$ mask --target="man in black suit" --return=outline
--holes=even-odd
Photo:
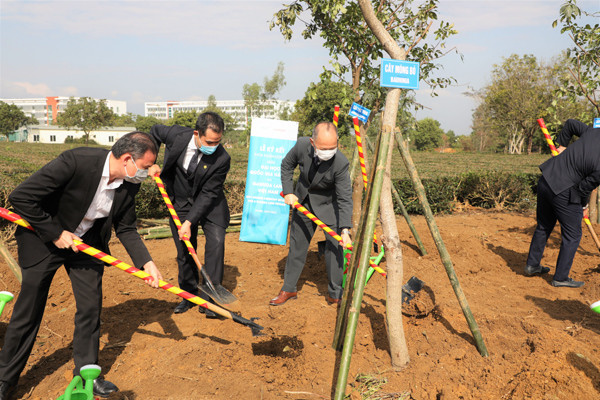
[[[564,125],[557,139],[559,155],[549,159],[540,166],[542,173],[538,183],[537,210],[537,225],[531,243],[524,273],[529,276],[548,273],[550,268],[542,267],[540,263],[547,241],[558,219],[561,226],[561,244],[556,266],[556,270],[551,285],[557,287],[581,287],[585,283],[581,281],[576,281],[569,277],[571,266],[582,235],[581,222],[583,215],[587,216],[587,208],[590,194],[600,183],[600,129],[594,129],[576,120],[568,119]],[[578,140],[569,145],[572,136],[579,136]]]
[[[147,170],[156,160],[157,148],[150,136],[142,132],[131,132],[118,140],[110,151],[99,148],[78,148],[65,151],[18,186],[8,197],[16,212],[32,225],[34,232],[18,226],[15,236],[17,241],[19,263],[22,270],[22,286],[9,323],[0,355],[0,399],[8,399],[15,390],[18,379],[32,350],[42,318],[51,282],[58,268],[64,265],[72,283],[76,306],[73,352],[76,376],[83,365],[98,363],[102,293],[103,262],[78,252],[73,240],[78,239],[107,253],[112,227],[137,267],[145,270],[153,277],[147,283],[156,288],[161,275],[137,232],[134,195],[139,191],[139,184],[147,174]],[[102,398],[119,389],[110,382],[100,378],[94,381],[94,394]]]
[[[291,205],[297,201],[309,210],[337,233],[340,228],[344,246],[351,243],[350,235],[352,207],[352,189],[349,174],[349,162],[341,152],[337,151],[338,143],[337,127],[329,122],[321,122],[314,127],[312,139],[301,137],[281,162],[281,177],[285,203]],[[287,300],[298,298],[296,285],[305,264],[308,248],[317,226],[299,211],[294,208],[290,230],[290,247],[284,274],[284,283],[279,295],[270,300],[269,304],[275,306],[284,304]],[[339,304],[342,294],[343,266],[343,251],[338,241],[325,233],[327,241],[325,255],[329,284],[326,299],[329,304]],[[293,173],[298,165],[301,170],[295,190],[293,186]]]
[[[170,224],[177,251],[177,258],[179,269],[178,283],[180,288],[194,294],[198,294],[199,270],[182,240],[186,236],[196,250],[197,246],[198,226],[201,225],[206,239],[205,248],[205,263],[203,267],[214,285],[218,287],[222,283],[224,271],[225,232],[230,220],[230,213],[223,189],[224,183],[230,167],[230,156],[221,144],[224,130],[224,120],[215,112],[204,112],[198,117],[195,129],[179,126],[154,125],[150,131],[151,136],[160,144],[165,143],[165,154],[162,172],[157,165],[150,168],[151,177],[159,173],[183,227],[179,231],[171,218]],[[173,313],[184,313],[195,305],[184,299],[175,309]],[[207,318],[217,318],[218,315],[200,306],[199,311],[205,313]],[[201,293],[203,299],[211,301],[208,295]]]

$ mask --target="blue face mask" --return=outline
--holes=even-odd
[[[213,154],[216,150],[218,146],[219,145],[213,146],[206,146],[202,145],[199,150],[204,154],[206,155],[210,155]]]

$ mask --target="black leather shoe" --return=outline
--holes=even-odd
[[[525,268],[525,275],[529,276],[540,275],[548,273],[550,270],[550,268],[539,265],[536,267],[531,266],[527,265]]]
[[[204,316],[209,319],[218,319],[222,318],[221,315],[217,314],[211,310],[208,309],[203,307],[199,307],[199,312],[206,315]]]
[[[578,288],[583,286],[585,282],[581,281],[575,281],[571,278],[568,278],[568,279],[564,281],[560,281],[552,280],[551,285],[555,287],[563,287]]]
[[[118,387],[111,382],[100,378],[93,380],[93,392],[94,396],[97,396],[103,398],[108,398],[111,393],[119,391]]]
[[[5,381],[0,381],[0,400],[10,400],[16,391],[16,385],[13,385]]]
[[[175,307],[174,312],[176,314],[178,314],[183,313],[187,311],[191,308],[194,307],[195,304],[190,302],[189,301],[184,299]]]

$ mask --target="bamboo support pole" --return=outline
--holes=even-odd
[[[392,181],[391,188],[392,194],[398,205],[404,218],[405,219],[410,230],[417,243],[420,252],[423,257],[428,254],[426,249],[406,209],[402,201],[398,192],[394,186]],[[367,136],[365,136],[365,141],[369,150],[373,153],[373,146]]]
[[[425,193],[425,191],[412,158],[405,144],[400,131],[395,131],[396,142],[412,181],[414,187],[421,205],[422,205],[426,220],[442,261],[463,313],[474,338],[477,348],[482,356],[486,357],[489,355],[477,323],[472,313],[466,297],[463,292],[454,269],[450,256],[446,248],[436,223]]]
[[[0,255],[2,255],[7,263],[10,269],[13,273],[19,282],[22,283],[22,275],[21,270],[17,262],[13,257],[5,245],[4,242],[0,241]]]
[[[365,225],[358,242],[364,244],[361,249],[359,258],[353,258],[358,262],[357,271],[357,279],[351,305],[348,311],[347,325],[345,331],[334,400],[341,400],[345,399],[345,392],[354,342],[362,301],[370,255],[370,243],[375,232],[375,226],[378,216],[379,206],[389,144],[392,132],[391,126],[384,126],[374,157],[374,175],[368,188],[368,195],[365,204],[366,211]],[[396,93],[399,98],[400,89],[392,89],[388,94],[388,98]]]

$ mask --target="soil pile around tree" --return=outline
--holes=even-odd
[[[421,257],[405,221],[398,219],[404,259],[404,282],[414,275],[426,284],[405,309],[404,324],[411,361],[407,368],[397,373],[391,367],[385,319],[385,278],[375,273],[366,287],[353,353],[348,390],[352,399],[359,399],[366,382],[386,382],[373,398],[440,399],[600,399],[600,316],[590,310],[589,305],[600,299],[600,255],[586,229],[570,277],[587,282],[581,289],[553,288],[550,283],[560,243],[559,228],[552,235],[542,264],[552,268],[549,276],[525,277],[523,269],[535,221],[532,215],[472,211],[436,218],[461,284],[491,356],[480,357],[423,218],[414,216],[414,221],[429,254]],[[227,234],[225,286],[241,300],[230,309],[264,326],[264,337],[252,337],[250,329],[229,320],[208,320],[195,308],[181,315],[171,313],[181,299],[163,290],[149,288],[139,280],[113,267],[105,269],[101,343],[99,359],[105,378],[117,384],[121,391],[110,399],[329,399],[334,389],[340,354],[331,349],[337,307],[326,304],[327,284],[324,261],[318,254],[317,243],[324,235],[318,231],[313,240],[299,285],[298,299],[274,308],[267,303],[281,288],[288,247],[240,242],[238,234]],[[75,305],[69,280],[62,268],[54,279],[37,341],[19,384],[18,399],[57,399],[71,379],[73,321]],[[166,281],[177,285],[176,252],[171,238],[146,242]],[[19,284],[2,259],[0,263],[0,289],[18,294]],[[8,303],[0,319],[0,344],[15,302]],[[111,247],[114,256],[130,262],[123,248],[115,239]],[[203,238],[197,251],[202,260]],[[17,256],[13,241],[9,249]]]

